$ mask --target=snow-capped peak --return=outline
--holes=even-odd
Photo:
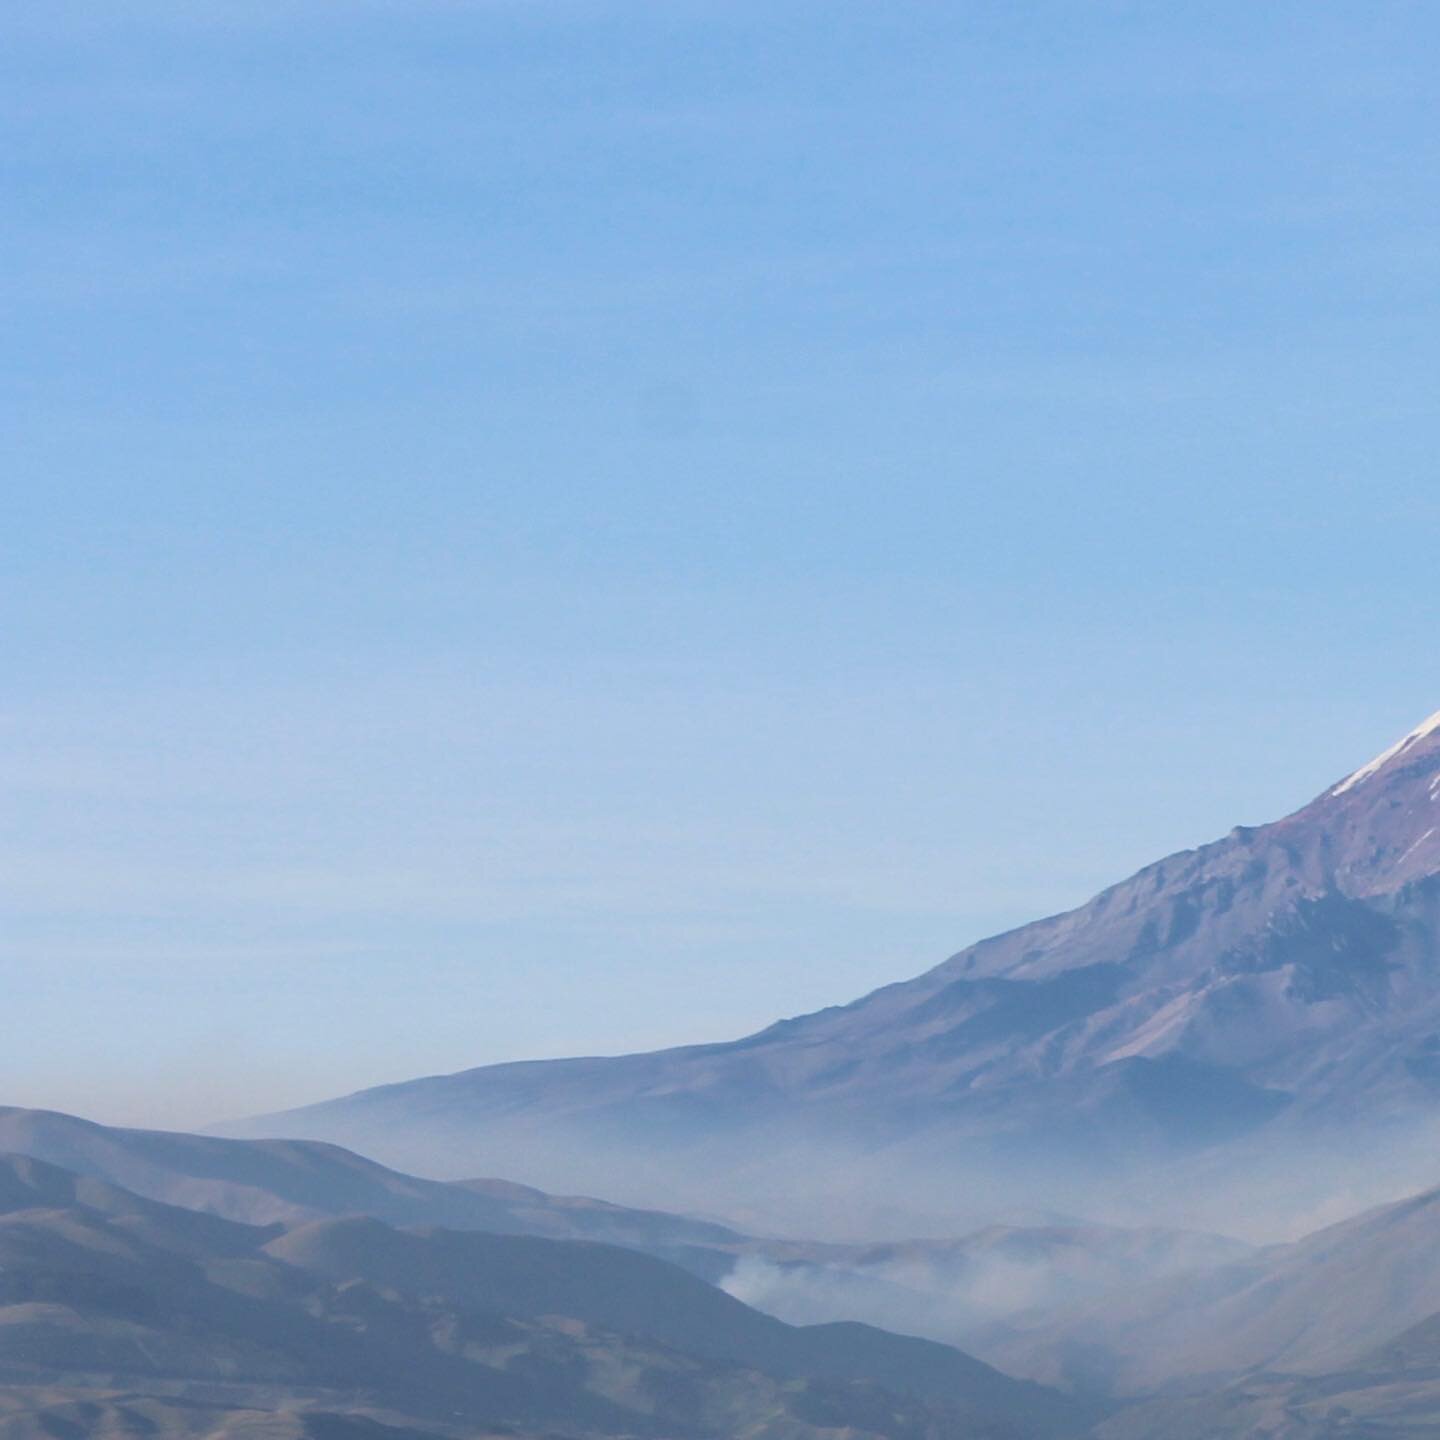
[[[1440,711],[1437,711],[1399,741],[1367,764],[1356,771],[1332,790],[1331,796],[1340,796],[1374,775],[1395,759],[1400,756],[1417,742],[1440,730]]]

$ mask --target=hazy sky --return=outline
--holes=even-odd
[[[0,1100],[181,1125],[486,1061],[725,1037],[917,972],[982,934],[1066,906],[1160,854],[1290,810],[1438,707],[1440,9],[1428,3],[981,3],[534,0],[44,3],[8,6],[0,49],[3,198],[3,923]]]

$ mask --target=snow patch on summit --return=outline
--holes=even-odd
[[[1419,726],[1373,760],[1353,773],[1330,792],[1332,796],[1341,796],[1377,773],[1417,742],[1440,730],[1440,711],[1438,711]]]

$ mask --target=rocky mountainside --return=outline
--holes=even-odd
[[[329,1138],[428,1173],[463,1173],[481,1156],[522,1179],[674,1205],[725,1204],[727,1175],[759,1203],[803,1191],[812,1218],[842,1176],[850,1199],[873,1193],[870,1210],[948,1185],[952,1195],[1029,1201],[1036,1193],[1115,1196],[1138,1177],[1228,1153],[1239,1170],[1361,1126],[1370,1145],[1409,1140],[1440,1100],[1440,714],[1293,815],[1157,862],[1078,909],[974,945],[920,977],[734,1042],[630,1056],[499,1065],[370,1090],[347,1098],[225,1127],[226,1133]]]

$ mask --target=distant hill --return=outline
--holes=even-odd
[[[443,1183],[398,1172],[335,1145],[288,1140],[238,1141],[187,1133],[110,1127],[56,1112],[0,1107],[0,1150],[33,1156],[158,1200],[252,1224],[291,1223],[338,1215],[363,1214],[401,1225],[426,1224],[563,1238],[587,1238],[663,1251],[741,1244],[745,1237],[721,1225],[662,1212],[631,1209],[584,1197],[558,1196],[496,1178]]]

